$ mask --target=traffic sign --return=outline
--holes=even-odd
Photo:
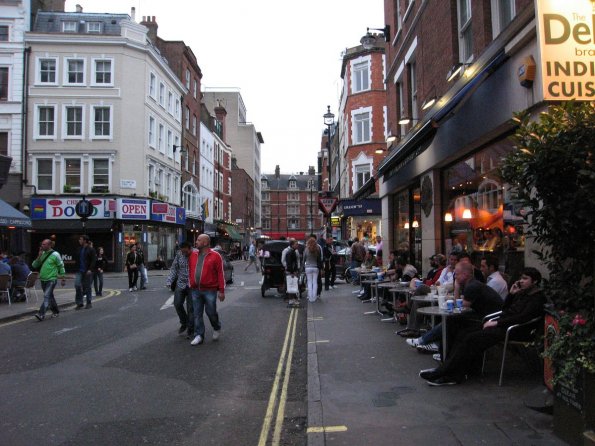
[[[329,216],[333,211],[336,207],[338,203],[338,198],[336,197],[319,197],[319,207],[321,211],[326,215],[324,216]]]

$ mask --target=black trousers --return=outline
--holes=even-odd
[[[129,267],[128,272],[129,289],[137,286],[138,276],[138,268],[130,269]]]
[[[336,267],[334,263],[330,262],[325,262],[324,274],[325,276],[325,290],[329,290],[329,286],[333,286],[335,285],[336,275]]]

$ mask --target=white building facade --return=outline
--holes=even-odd
[[[214,229],[207,226],[214,224],[214,214],[215,210],[214,201],[215,170],[214,165],[215,136],[208,127],[201,122],[200,125],[200,169],[199,208],[205,223],[205,232],[212,232],[207,229]]]

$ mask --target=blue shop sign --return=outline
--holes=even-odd
[[[378,198],[367,198],[369,199],[357,200],[340,200],[337,211],[344,216],[353,216],[376,215],[381,215],[381,200]]]

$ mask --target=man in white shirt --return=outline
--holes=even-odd
[[[448,261],[448,265],[443,269],[441,274],[436,284],[438,286],[444,286],[448,287],[453,290],[454,286],[454,274],[455,268],[459,260],[458,253],[452,252],[449,256]]]
[[[507,298],[508,292],[508,285],[505,279],[503,278],[498,269],[499,267],[499,263],[497,259],[492,256],[481,259],[480,268],[481,271],[484,275],[486,277],[487,285],[493,289],[501,296],[503,300]]]

